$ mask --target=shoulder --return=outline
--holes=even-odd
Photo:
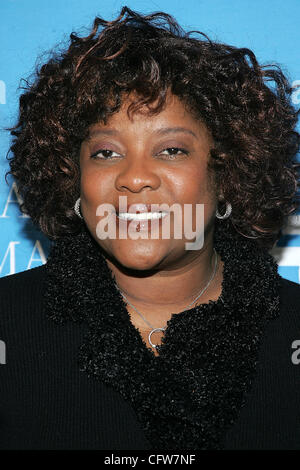
[[[286,355],[294,341],[295,340],[300,338],[300,285],[295,282],[285,279],[281,277],[279,285],[279,316],[270,323],[267,329],[267,338],[271,339],[270,347],[273,351],[273,355],[275,354],[275,350],[279,353],[280,345],[282,346],[282,354]],[[274,351],[274,347],[275,343],[277,345]]]
[[[22,289],[22,286],[27,287],[28,285],[32,285],[33,282],[37,283],[41,282],[44,277],[45,271],[45,264],[40,266],[23,271],[0,278],[0,293],[2,294],[6,291],[17,287]]]
[[[280,276],[280,288],[283,294],[288,292],[291,293],[291,292],[298,296],[299,298],[300,294],[300,284],[297,283],[286,279]]]
[[[296,315],[300,320],[300,285],[292,281],[285,279],[281,277],[279,286],[280,306],[281,315],[287,312],[292,315]]]
[[[36,302],[42,297],[44,286],[44,281],[46,272],[45,265],[42,265],[31,269],[0,278],[0,307],[1,319],[3,320],[6,314],[10,313],[10,315],[16,310],[23,309],[30,305],[32,306]]]

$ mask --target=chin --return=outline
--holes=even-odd
[[[123,245],[119,240],[117,246],[111,246],[109,252],[122,266],[128,269],[136,270],[140,271],[157,269],[167,256],[168,251],[167,247],[163,245],[161,240],[156,240],[156,243],[145,240],[136,240],[129,243],[126,241]]]

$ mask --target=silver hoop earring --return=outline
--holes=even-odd
[[[81,198],[79,197],[76,201],[74,207],[74,211],[79,218],[83,219],[83,218],[80,212],[80,204]]]
[[[232,207],[231,203],[226,201],[226,213],[225,211],[224,215],[220,215],[220,214],[217,207],[216,212],[216,217],[219,219],[223,219],[221,220],[227,219],[230,215],[232,211]]]

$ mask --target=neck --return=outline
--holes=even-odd
[[[123,268],[114,263],[110,260],[107,260],[108,267],[110,268],[114,276],[119,289],[134,306],[143,313],[150,313],[152,318],[157,315],[161,316],[171,311],[177,313],[187,308],[190,303],[194,300],[205,287],[213,275],[215,259],[215,253],[211,242],[203,247],[197,254],[193,254],[189,260],[181,260],[166,269],[159,270],[142,276],[135,272]],[[198,301],[191,305],[191,308],[202,302],[209,300],[216,300],[221,292],[223,264],[219,257],[216,272],[208,287],[200,297]]]

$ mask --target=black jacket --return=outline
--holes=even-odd
[[[81,324],[71,323],[60,325],[53,322],[43,314],[43,282],[45,275],[45,266],[36,268],[0,279],[0,339],[6,346],[5,356],[0,356],[0,422],[0,449],[103,449],[107,450],[148,449],[149,445],[137,420],[133,408],[113,389],[81,372],[76,362],[76,352],[83,340],[84,328]],[[237,420],[224,437],[224,449],[300,449],[300,285],[281,278],[280,297],[280,316],[269,324],[264,335],[260,352],[258,372],[245,405]]]

